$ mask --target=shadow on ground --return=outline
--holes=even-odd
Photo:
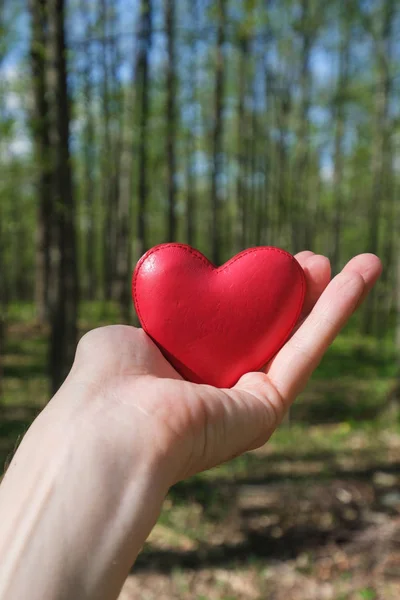
[[[249,471],[258,471],[257,475],[237,477],[230,481],[218,477],[211,479],[196,477],[175,486],[169,494],[173,506],[189,507],[194,504],[201,506],[201,519],[213,524],[210,537],[200,531],[196,540],[196,525],[187,534],[194,536],[193,549],[158,548],[150,543],[139,557],[133,569],[134,574],[146,570],[170,574],[175,568],[197,570],[209,567],[237,568],[255,561],[273,562],[294,559],[305,553],[315,554],[332,544],[339,547],[349,543],[377,523],[389,520],[400,514],[400,461],[384,460],[377,461],[370,451],[359,452],[358,458],[364,466],[349,468],[338,466],[336,452],[305,453],[294,458],[283,452],[274,454],[270,457],[249,455]],[[291,460],[296,472],[296,464],[302,464],[302,473],[278,473],[279,467]],[[326,466],[320,473],[314,469],[318,460]],[[271,473],[271,461],[276,471]],[[307,461],[312,465],[307,471]]]

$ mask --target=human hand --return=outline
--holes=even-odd
[[[115,436],[119,441],[119,452],[123,452],[138,426],[160,461],[166,464],[170,485],[183,478],[216,465],[246,451],[260,446],[266,442],[320,361],[325,351],[380,275],[381,267],[379,259],[372,255],[361,255],[351,260],[339,275],[330,282],[330,266],[327,258],[305,251],[296,256],[306,275],[307,291],[303,312],[296,331],[263,372],[245,374],[232,389],[219,389],[206,385],[193,384],[183,380],[164,358],[154,343],[142,330],[123,326],[111,326],[92,331],[84,337],[79,346],[71,378],[81,379],[84,385],[98,384],[103,394],[108,436],[113,423]],[[124,440],[120,425],[122,413],[127,427]]]

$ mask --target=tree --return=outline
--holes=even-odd
[[[292,236],[293,250],[296,252],[303,248],[311,247],[309,230],[310,226],[310,217],[307,213],[309,202],[308,176],[310,161],[310,120],[309,116],[311,101],[312,80],[310,67],[311,53],[315,37],[315,9],[312,0],[301,0],[301,15],[298,25],[300,31],[301,45],[299,85],[301,97],[299,111],[297,133],[297,146],[295,159],[293,189],[292,193],[292,212],[296,213],[297,217],[292,219]],[[296,208],[293,202],[296,197]]]
[[[52,61],[51,70],[52,127],[53,145],[56,178],[53,187],[55,236],[58,258],[52,283],[56,291],[54,302],[51,311],[50,372],[53,392],[55,392],[67,374],[72,364],[76,348],[78,299],[76,239],[75,224],[75,203],[72,177],[70,143],[70,102],[67,83],[67,65],[66,61],[67,51],[65,36],[65,0],[49,0],[49,10],[50,44]]]
[[[345,107],[349,73],[351,34],[351,16],[348,2],[344,3],[340,2],[339,7],[340,12],[339,21],[341,28],[341,37],[339,55],[339,70],[337,88],[334,101],[335,125],[334,160],[334,178],[333,178],[335,202],[334,231],[334,237],[332,257],[332,268],[334,273],[338,273],[340,269],[340,260],[341,256],[340,252],[342,228],[344,185],[344,149],[345,123]]]
[[[48,63],[48,5],[47,0],[30,0],[29,6],[31,18],[32,33],[31,38],[31,58],[32,78],[34,97],[34,107],[31,121],[37,169],[37,189],[38,205],[35,278],[35,293],[37,317],[38,322],[43,325],[48,320],[49,302],[50,257],[51,243],[52,217],[52,195],[53,165],[51,155],[50,130],[50,116],[47,89],[46,75]]]
[[[166,115],[166,146],[167,168],[168,220],[168,226],[167,241],[174,241],[176,238],[177,220],[176,215],[176,158],[175,154],[176,138],[176,90],[177,84],[176,80],[175,21],[175,0],[165,0],[165,18],[167,41],[167,51],[168,55],[167,66],[167,77],[166,82],[167,92]]]
[[[111,126],[112,117],[111,110],[110,70],[109,51],[110,41],[108,27],[110,5],[107,0],[101,0],[100,4],[99,19],[102,39],[101,43],[102,97],[102,118],[103,126],[101,184],[103,203],[104,226],[103,230],[104,248],[103,254],[104,274],[104,299],[109,300],[113,297],[114,269],[114,262],[116,243],[116,231],[115,198],[113,192],[113,167],[115,158],[113,144]]]
[[[4,219],[0,219],[0,399],[2,395],[3,365],[3,357],[5,353],[6,333],[7,311],[7,288],[5,274],[5,266],[3,257],[5,252],[4,243],[4,231],[3,227]]]
[[[277,233],[281,240],[282,232],[289,224],[290,219],[289,214],[289,207],[290,195],[289,180],[290,176],[289,167],[289,156],[290,152],[289,143],[290,128],[289,123],[292,106],[292,99],[290,87],[285,77],[282,81],[279,96],[277,102],[278,105],[276,110],[279,135],[277,145],[277,162],[276,173],[277,181],[276,185],[277,189],[276,195],[277,215]]]
[[[217,33],[215,75],[214,108],[212,148],[211,183],[211,207],[212,229],[212,260],[217,266],[220,262],[221,252],[221,185],[220,178],[222,173],[223,157],[222,138],[223,140],[223,102],[225,71],[225,66],[223,50],[225,39],[226,15],[226,0],[218,0],[217,5]]]
[[[148,127],[150,104],[150,94],[149,59],[152,43],[152,0],[142,0],[141,6],[139,45],[137,59],[137,81],[136,88],[140,98],[138,144],[138,187],[137,240],[137,257],[144,253],[148,246],[148,242],[146,216],[148,179]]]
[[[96,275],[95,246],[95,216],[94,212],[95,200],[95,153],[95,129],[94,110],[93,106],[94,100],[94,88],[91,71],[93,58],[92,45],[89,40],[86,45],[82,72],[83,84],[83,97],[85,122],[83,136],[83,174],[82,191],[85,219],[85,238],[84,242],[85,254],[85,262],[83,271],[84,277],[84,290],[85,298],[92,300],[96,297],[98,286]],[[81,0],[80,4],[82,21],[85,25],[85,35],[88,40],[92,37],[94,28],[90,19],[90,5],[89,0]]]
[[[119,44],[117,12],[115,5],[111,5],[109,13],[110,33],[110,58],[109,62],[110,78],[111,126],[112,137],[111,135],[112,155],[110,159],[110,213],[112,210],[113,229],[113,252],[111,269],[112,275],[112,287],[111,291],[112,299],[119,303],[122,317],[125,321],[129,320],[131,309],[130,284],[131,258],[130,246],[131,224],[131,210],[132,196],[122,191],[122,169],[127,167],[123,156],[125,141],[124,136],[125,118],[127,114],[124,103],[126,96],[123,90],[119,73],[122,63],[122,55]],[[132,155],[132,145],[129,151]],[[128,126],[132,127],[132,120]],[[132,192],[131,185],[128,192]]]
[[[5,221],[0,203],[0,398],[2,395],[3,366],[3,357],[5,353],[7,315],[8,305],[8,294],[6,274],[5,255]],[[4,3],[0,4],[0,33],[3,40],[6,30],[6,24],[4,16]],[[0,108],[2,116],[4,112],[4,91],[2,83],[0,81]],[[2,64],[6,54],[6,47],[0,45],[0,66]],[[2,139],[0,139],[0,145],[2,145]]]
[[[244,178],[246,159],[245,151],[246,147],[246,119],[245,104],[247,85],[247,78],[249,49],[248,28],[242,27],[239,31],[239,41],[238,92],[237,119],[237,164],[236,187],[237,221],[237,234],[236,247],[237,251],[245,248],[246,244],[247,216],[248,212],[247,189]]]
[[[190,91],[189,98],[190,107],[194,114],[193,122],[190,122],[187,127],[186,142],[187,155],[186,158],[186,235],[188,245],[195,245],[197,236],[196,220],[197,212],[197,196],[196,155],[197,144],[196,135],[198,136],[198,106],[199,102],[197,90],[198,82],[197,83],[199,66],[198,61],[198,35],[197,28],[199,19],[200,9],[198,0],[189,0],[191,21],[194,34],[194,39],[190,39],[191,51],[191,55],[188,70],[188,75]]]
[[[394,21],[395,0],[382,0],[381,11],[381,20],[378,33],[374,31],[374,24],[370,23],[370,30],[373,35],[377,61],[378,75],[375,90],[375,123],[371,165],[372,183],[370,194],[369,214],[367,247],[368,251],[376,254],[379,252],[382,209],[384,198],[390,194],[391,164],[391,130],[390,99],[392,86],[391,65],[393,23]],[[364,333],[371,334],[376,323],[375,318],[375,307],[376,289],[367,298],[364,314]]]
[[[120,128],[121,132],[121,155],[118,212],[118,229],[116,275],[116,297],[119,304],[122,317],[125,322],[129,322],[132,309],[132,302],[128,279],[132,266],[132,248],[131,237],[132,206],[134,193],[133,184],[134,152],[134,125],[135,107],[137,98],[135,86],[135,79],[140,69],[140,63],[143,51],[143,45],[140,40],[138,52],[132,56],[131,79],[123,95],[124,100],[122,103]],[[143,32],[143,14],[139,21],[139,37]],[[141,147],[140,159],[143,159]],[[146,176],[146,166],[143,174]],[[142,175],[140,166],[140,177]],[[147,143],[145,138],[143,143]]]

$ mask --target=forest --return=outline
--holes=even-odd
[[[33,418],[61,384],[71,367],[78,339],[89,328],[109,323],[139,324],[132,305],[130,279],[138,258],[153,245],[169,241],[188,242],[218,266],[244,248],[261,245],[279,246],[294,254],[306,248],[329,257],[334,275],[355,254],[372,251],[382,259],[384,270],[377,286],[330,351],[287,422],[267,448],[180,485],[170,493],[162,518],[120,598],[131,599],[142,589],[152,598],[392,600],[400,594],[400,91],[400,4],[389,0],[0,0],[0,459],[6,464]],[[306,432],[308,439],[300,454],[295,439]],[[382,541],[379,556],[374,555],[370,539]],[[298,518],[300,504],[305,506],[303,520]],[[272,500],[277,489],[284,501]]]

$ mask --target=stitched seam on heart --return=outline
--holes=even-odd
[[[215,267],[208,259],[190,247],[183,244],[172,243],[170,244],[164,244],[154,248],[147,253],[143,258],[140,263],[135,270],[133,281],[133,287],[134,303],[140,320],[146,332],[147,329],[139,307],[139,302],[136,285],[137,278],[140,270],[144,262],[153,254],[164,249],[169,248],[179,248],[184,250],[188,252],[201,261],[204,265],[209,266],[215,270]]]
[[[295,262],[297,267],[302,271],[301,267],[295,258],[289,253],[281,249],[270,246],[264,247],[257,247],[245,250],[240,253],[228,261],[220,267],[216,267],[217,272],[222,272],[244,256],[258,251],[259,252],[267,249],[269,250],[283,255]]]
[[[170,244],[163,244],[150,250],[142,259],[146,259],[157,252],[167,248],[179,248],[188,252],[198,259],[204,264],[219,272],[223,271],[245,255],[262,251],[262,248],[279,253],[289,258],[295,263],[300,275],[301,281],[301,290],[302,300],[295,318],[283,340],[283,344],[286,342],[300,315],[303,306],[305,294],[305,279],[304,272],[300,265],[293,255],[281,249],[273,247],[257,247],[249,249],[243,251],[220,267],[216,267],[205,257],[201,253],[184,244],[172,243]],[[136,283],[139,272],[145,260],[142,260],[135,270],[133,281],[133,288],[134,302],[139,318],[144,330],[148,331],[141,313],[139,305],[139,301],[137,292]],[[273,357],[265,358],[262,363],[256,370],[258,370]]]
[[[199,254],[193,249],[189,246],[183,244],[173,243],[168,244],[163,244],[154,248],[146,253],[139,262],[135,270],[132,287],[133,287],[134,302],[140,321],[143,326],[144,330],[147,331],[145,323],[140,310],[136,284],[140,269],[142,268],[144,262],[153,254],[167,248],[174,248],[174,247],[183,249],[187,251],[195,257],[199,259],[202,263],[211,267],[215,268],[212,263],[207,260],[203,255]]]
[[[293,255],[281,249],[272,246],[258,247],[248,249],[241,252],[236,256],[229,260],[223,265],[217,267],[210,262],[204,255],[187,245],[175,243],[163,244],[150,250],[146,256],[146,259],[155,253],[164,249],[176,247],[184,250],[188,252],[207,266],[210,267],[218,272],[222,272],[244,256],[258,251],[259,252],[267,249],[274,252],[280,253],[295,262],[297,267],[302,271],[302,270],[298,262]],[[137,276],[144,261],[144,259],[135,272],[134,283],[136,283]]]

